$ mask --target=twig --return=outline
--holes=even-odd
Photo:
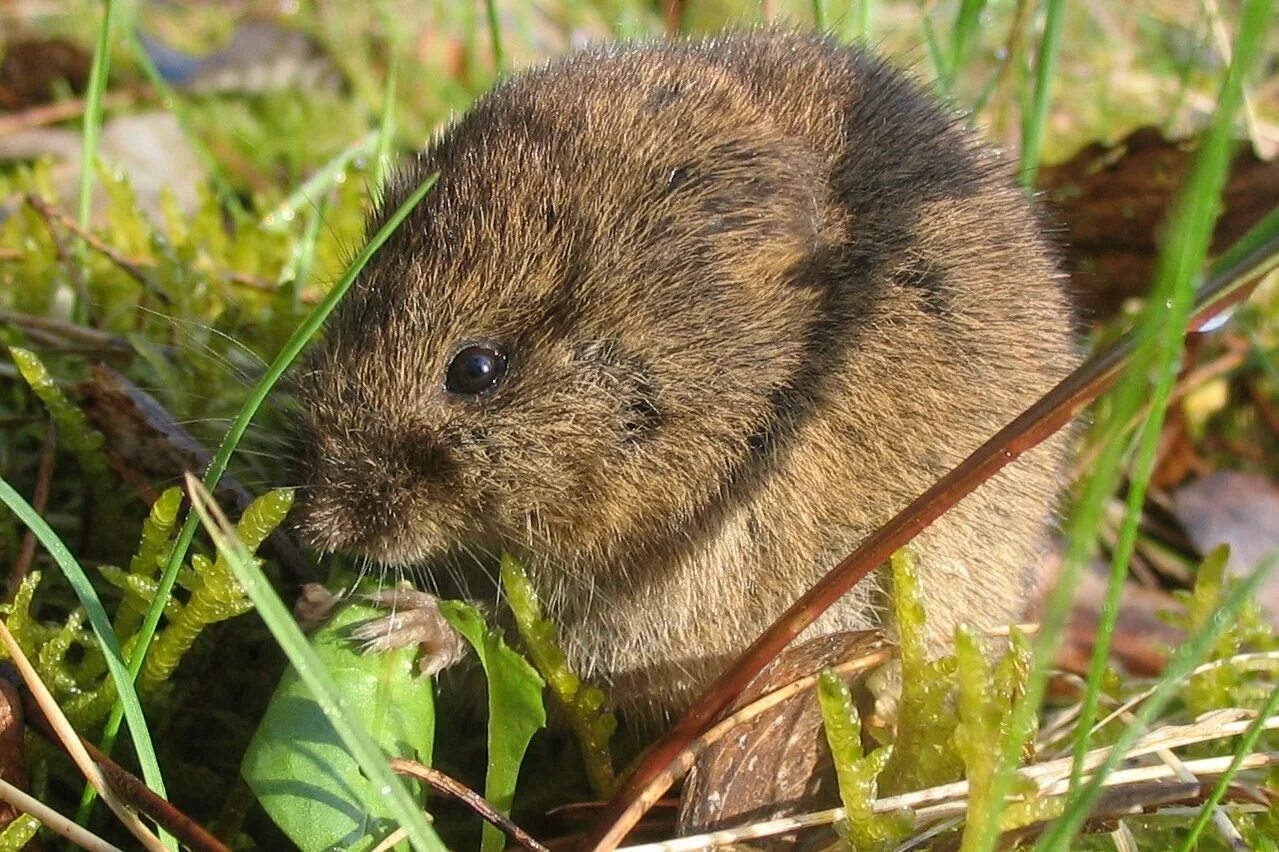
[[[24,255],[20,250],[7,247],[0,247],[0,261],[15,260],[20,260]]]
[[[43,825],[69,841],[90,852],[124,852],[120,848],[113,845],[77,824],[69,818],[54,810],[7,781],[0,779],[0,798],[17,809],[29,814],[39,820]]]
[[[740,844],[751,840],[793,833],[799,830],[830,825],[847,817],[843,807],[678,838],[663,842],[622,847],[618,852],[691,852],[731,844]],[[907,794],[879,799],[873,803],[873,811],[878,814],[910,809],[914,811],[917,824],[923,825],[965,814],[967,805],[968,782],[957,782]],[[1118,770],[1108,775],[1103,784],[1107,787],[1119,787],[1176,778],[1176,772],[1168,766],[1156,765]],[[1184,767],[1197,777],[1219,775],[1230,767],[1232,755],[1185,761]],[[1042,796],[1063,796],[1070,787],[1070,758],[1064,758],[1063,776],[1038,792]],[[1279,752],[1254,753],[1243,760],[1239,768],[1253,769],[1279,765]]]
[[[1275,436],[1279,438],[1279,412],[1272,401],[1262,392],[1259,381],[1253,380],[1248,385],[1250,397],[1262,421]]]
[[[60,258],[69,258],[69,254],[53,227],[54,223],[72,232],[90,247],[110,260],[161,301],[167,304],[171,303],[171,298],[154,284],[145,272],[156,268],[155,262],[149,259],[126,256],[91,232],[80,227],[78,223],[37,195],[28,194],[25,199],[44,219],[54,239]],[[276,284],[263,278],[240,272],[221,272],[213,274],[234,285],[270,293],[279,289]],[[316,294],[303,295],[303,301],[310,303],[318,301]],[[15,253],[14,257],[22,257]]]
[[[33,195],[29,194],[23,197],[41,219],[51,239],[59,265],[65,266],[69,278],[76,293],[77,303],[86,306],[90,305],[87,285],[82,265],[76,262],[61,235],[56,228],[51,212],[52,208],[44,204],[42,198],[39,204],[32,203]]]
[[[161,301],[167,304],[171,303],[171,298],[154,284],[146,274],[146,270],[153,270],[157,265],[150,259],[128,257],[89,231],[82,228],[72,219],[36,195],[27,195],[26,199],[40,214],[50,226],[51,233],[54,222],[72,232],[90,247],[110,260]],[[214,274],[234,285],[270,293],[279,290],[276,284],[263,278],[240,272],[222,272]],[[314,294],[303,295],[303,302],[316,302],[319,298]]]
[[[54,729],[58,740],[81,772],[124,825],[149,852],[167,852],[165,845],[118,797],[86,750],[77,733],[66,718],[4,622],[0,620],[0,638],[11,660],[17,667],[25,683]]]
[[[463,803],[487,821],[501,830],[530,852],[550,852],[546,847],[501,813],[478,793],[460,782],[441,772],[418,762],[402,758],[391,758],[390,764],[394,772],[421,780],[436,791],[443,793]]]
[[[16,114],[0,116],[0,136],[31,128],[57,123],[82,116],[87,102],[82,98],[76,98],[49,104],[40,105]],[[143,96],[150,94],[150,87],[138,86],[133,88],[106,94],[103,98],[103,109],[115,109],[132,105]]]
[[[1212,807],[1213,824],[1228,846],[1233,849],[1247,848],[1241,835],[1226,813],[1219,807]],[[1200,781],[1170,749],[1164,748],[1156,751],[1156,755],[1163,764],[1173,770],[1179,780],[1199,785]],[[1123,719],[1130,724],[1140,723],[1132,713],[1124,712]]]
[[[174,835],[184,847],[199,852],[230,852],[229,848],[220,842],[198,823],[148,788],[143,781],[120,766],[91,743],[81,738],[81,744],[100,769],[114,791],[124,800]],[[23,711],[29,727],[66,750],[64,744],[59,740],[52,724],[31,692],[24,692],[23,697]]]
[[[648,808],[669,788],[660,777],[668,765],[732,702],[748,682],[830,606],[951,507],[1022,454],[1054,434],[1117,381],[1135,346],[1135,335],[1130,332],[1087,361],[869,537],[855,551],[827,573],[766,630],[700,697],[679,721],[647,751],[630,777],[615,795],[586,839],[585,848],[601,852],[615,849]],[[1275,252],[1271,241],[1262,240],[1220,262],[1197,294],[1190,328],[1197,329],[1252,292]]]
[[[56,456],[56,428],[51,417],[46,422],[43,437],[35,487],[32,499],[32,506],[37,513],[43,515],[46,509],[51,487]],[[25,533],[16,559],[13,563],[8,583],[7,600],[12,600],[27,574],[34,556],[37,541],[34,532],[28,529]]]
[[[1203,664],[1192,671],[1189,677],[1230,665],[1239,664],[1266,663],[1269,664],[1255,667],[1261,669],[1279,667],[1279,650],[1270,652],[1254,652],[1236,655],[1226,659],[1213,661]],[[1136,695],[1131,697],[1121,704],[1110,714],[1097,722],[1090,731],[1090,735],[1095,733],[1120,716],[1133,708],[1154,694],[1156,688],[1152,687]]]
[[[66,264],[70,262],[71,256],[61,235],[55,226],[51,212],[52,208],[36,196],[26,194],[23,198],[39,216],[51,238],[57,259],[59,263]]]
[[[104,256],[136,281],[148,292],[154,295],[163,303],[170,304],[172,300],[148,278],[136,262],[127,257],[86,229],[81,227],[75,220],[58,210],[38,195],[28,194],[25,200],[48,222],[55,222],[73,233],[92,249]]]
[[[93,328],[57,319],[4,310],[0,310],[0,324],[10,324],[26,330],[37,330],[104,349],[126,351],[132,351],[131,345],[125,338]]]

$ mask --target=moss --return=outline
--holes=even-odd
[[[858,850],[885,850],[893,848],[908,835],[913,825],[913,815],[906,811],[889,814],[876,814],[872,808],[877,795],[878,778],[892,755],[892,746],[884,746],[867,754],[863,752],[861,724],[849,688],[835,672],[828,669],[822,672],[818,685],[818,694],[826,737],[835,764],[840,795],[847,816],[835,826],[839,836],[852,848]]]
[[[903,548],[891,560],[894,616],[901,647],[901,695],[893,755],[883,773],[882,784],[885,793],[895,794],[959,780],[962,776],[964,764],[952,738],[953,712],[952,708],[956,662],[953,655],[929,660],[924,638],[926,616],[920,598],[916,565],[909,551]]]

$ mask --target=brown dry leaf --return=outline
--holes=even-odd
[[[91,424],[105,436],[113,467],[132,484],[149,487],[151,483],[178,483],[185,471],[201,471],[211,458],[210,453],[154,398],[116,371],[100,364],[90,367],[89,377],[79,384],[80,404]],[[217,497],[241,508],[253,497],[231,477],[223,477]]]
[[[1270,556],[1279,554],[1279,484],[1265,476],[1237,471],[1222,470],[1213,472],[1180,488],[1175,492],[1173,503],[1174,512],[1197,548],[1205,553],[1223,542],[1232,548],[1226,570],[1236,576],[1244,576],[1254,570]],[[1258,590],[1256,599],[1273,623],[1279,626],[1279,576],[1272,574]]]
[[[1179,604],[1169,593],[1129,581],[1124,588],[1112,641],[1111,660],[1123,671],[1136,676],[1155,676],[1161,672],[1166,661],[1168,649],[1184,641],[1184,635],[1159,617],[1161,612],[1178,608]],[[1100,613],[1108,582],[1109,565],[1097,560],[1082,575],[1065,635],[1056,655],[1056,665],[1060,669],[1082,675],[1087,674],[1097,634]],[[1056,581],[1056,564],[1051,581],[1041,586],[1040,607],[1045,602],[1052,583]]]
[[[1048,196],[1054,218],[1065,226],[1059,242],[1068,247],[1070,267],[1079,302],[1088,315],[1100,318],[1110,315],[1128,298],[1144,294],[1152,276],[1158,237],[1172,199],[1193,159],[1193,144],[1165,140],[1158,128],[1140,128],[1112,147],[1094,143],[1063,163],[1040,170],[1040,183]],[[1271,210],[1279,191],[1279,160],[1268,162],[1258,159],[1247,145],[1241,143],[1232,163],[1223,199],[1223,212],[1214,230],[1213,252],[1217,252],[1234,242]]]
[[[51,38],[25,40],[13,42],[3,49],[3,60],[0,64],[0,109],[13,111],[50,102],[57,93],[59,84],[65,85],[74,93],[82,92],[87,84],[92,57],[78,46],[64,39]]]
[[[733,825],[838,805],[838,790],[814,688],[810,687],[741,725],[702,752],[683,787],[678,828],[680,834],[699,833]],[[784,652],[750,684],[726,715],[731,714],[764,694],[843,662],[883,652],[885,645],[882,635],[873,630],[821,636]],[[793,848],[794,837],[771,840],[769,848]]]

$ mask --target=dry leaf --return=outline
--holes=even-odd
[[[1211,473],[1180,488],[1174,494],[1174,511],[1199,551],[1206,553],[1219,544],[1227,544],[1232,548],[1226,570],[1236,576],[1244,576],[1254,570],[1270,556],[1279,555],[1279,485],[1265,476],[1243,472],[1222,470]],[[1275,624],[1279,626],[1279,575],[1272,574],[1258,590],[1256,599]]]
[[[679,834],[692,834],[793,813],[818,810],[838,804],[838,792],[814,687],[809,687],[733,730],[702,753],[684,784],[679,821]],[[769,692],[843,662],[882,652],[886,644],[879,632],[865,631],[822,636],[786,651],[771,663],[742,693],[728,715]],[[794,848],[795,838],[773,838],[767,848]],[[823,845],[829,845],[829,835],[823,834]]]
[[[1090,145],[1066,162],[1040,170],[1040,182],[1048,197],[1054,218],[1066,228],[1059,242],[1068,249],[1072,278],[1082,307],[1091,316],[1104,317],[1114,312],[1125,299],[1144,294],[1151,281],[1159,234],[1174,195],[1181,185],[1194,155],[1193,144],[1165,140],[1157,128],[1140,128],[1114,146]],[[1218,251],[1234,242],[1273,208],[1274,199],[1279,196],[1279,161],[1268,162],[1258,159],[1247,145],[1241,143],[1232,163],[1223,198],[1222,213],[1214,232],[1213,251]]]

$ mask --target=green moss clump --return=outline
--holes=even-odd
[[[106,667],[96,640],[83,626],[84,615],[80,609],[73,609],[62,622],[42,622],[32,615],[36,593],[40,587],[43,574],[34,570],[22,582],[13,601],[0,608],[6,617],[6,623],[20,646],[73,725],[80,729],[89,728],[103,717],[97,711],[99,705],[97,700],[109,690],[108,708],[116,693],[108,678],[104,677]],[[83,652],[73,653],[73,647]]]
[[[171,540],[182,499],[181,490],[175,487],[167,490],[156,500],[143,524],[143,528],[137,552],[130,562],[127,574],[114,566],[102,566],[101,574],[125,593],[118,610],[114,626],[118,638],[126,637],[134,633],[140,625],[151,600],[154,596],[156,578],[166,560],[172,544]]]
[[[884,770],[881,785],[886,794],[895,794],[956,781],[962,777],[964,766],[962,757],[955,748],[952,733],[953,712],[951,706],[956,666],[953,655],[930,661],[925,644],[925,613],[921,602],[915,563],[909,551],[902,549],[891,559],[893,604],[900,644],[901,668],[901,696],[893,754]]]
[[[1269,687],[1244,667],[1228,664],[1217,666],[1188,678],[1181,692],[1181,698],[1192,718],[1215,708],[1234,706],[1258,706],[1269,692]],[[1231,582],[1226,573],[1229,549],[1222,545],[1207,555],[1198,570],[1193,590],[1174,593],[1184,605],[1185,615],[1170,617],[1171,622],[1184,629],[1188,635],[1194,635],[1203,629],[1229,590]],[[1210,654],[1210,659],[1223,660],[1248,651],[1269,651],[1279,649],[1279,639],[1257,603],[1249,600],[1239,611],[1237,618],[1221,634]]]
[[[191,559],[192,571],[179,576],[179,583],[189,590],[190,598],[170,618],[168,624],[156,637],[139,676],[140,691],[144,693],[153,690],[168,679],[201,632],[210,625],[247,612],[253,604],[239,584],[230,566],[220,553],[214,561],[196,553]],[[236,535],[252,555],[265,539],[284,519],[292,505],[294,492],[290,489],[278,489],[259,497],[249,505],[236,525]]]
[[[57,385],[41,359],[29,350],[16,346],[10,346],[9,351],[20,374],[49,413],[59,431],[59,440],[74,452],[84,472],[92,481],[103,483],[109,478],[109,471],[103,451],[105,438],[90,426],[82,411],[68,399]]]
[[[1012,630],[1009,650],[993,667],[981,635],[965,625],[959,625],[955,637],[958,689],[957,709],[959,720],[954,732],[955,747],[963,758],[969,789],[966,824],[961,848],[962,852],[991,848],[993,839],[981,836],[979,829],[984,822],[980,817],[995,805],[992,789],[998,765],[998,757],[1008,736],[1014,706],[1022,697],[1033,661],[1033,652],[1021,631]],[[1005,806],[999,828],[1000,832],[1016,829],[1056,815],[1061,809],[1061,800],[1046,800],[1033,795],[1034,784],[1028,784],[1018,791],[1024,798]],[[1023,741],[1033,742],[1033,729]]]
[[[29,814],[21,814],[0,833],[0,852],[16,852],[26,847],[42,826],[41,822]]]
[[[849,688],[835,672],[828,669],[822,672],[818,685],[818,694],[826,737],[835,765],[841,799],[847,816],[835,826],[840,836],[851,848],[858,850],[885,850],[893,848],[908,835],[913,825],[913,814],[905,811],[889,814],[875,814],[873,807],[877,794],[878,778],[891,757],[893,746],[885,746],[874,750],[868,755],[863,752],[860,721]]]
[[[83,626],[83,611],[74,608],[61,623],[39,621],[32,613],[42,574],[35,570],[21,584],[13,602],[1,608],[11,631],[73,723],[84,730],[103,720],[117,697],[114,684],[106,674],[106,665],[94,637]],[[195,554],[190,567],[181,573],[178,584],[191,593],[185,604],[171,598],[166,604],[167,625],[159,634],[140,673],[139,684],[143,696],[153,695],[168,680],[201,632],[210,625],[249,611],[251,604],[224,561]],[[134,612],[126,621],[133,622],[131,630],[119,632],[126,651],[133,646],[140,619],[135,616],[148,606],[157,588],[156,571],[171,547],[180,494],[175,488],[158,499],[144,525],[138,549],[128,573],[106,565],[102,574],[125,593],[120,612]],[[293,492],[284,488],[259,497],[246,509],[235,529],[252,553],[283,520],[292,504]]]

